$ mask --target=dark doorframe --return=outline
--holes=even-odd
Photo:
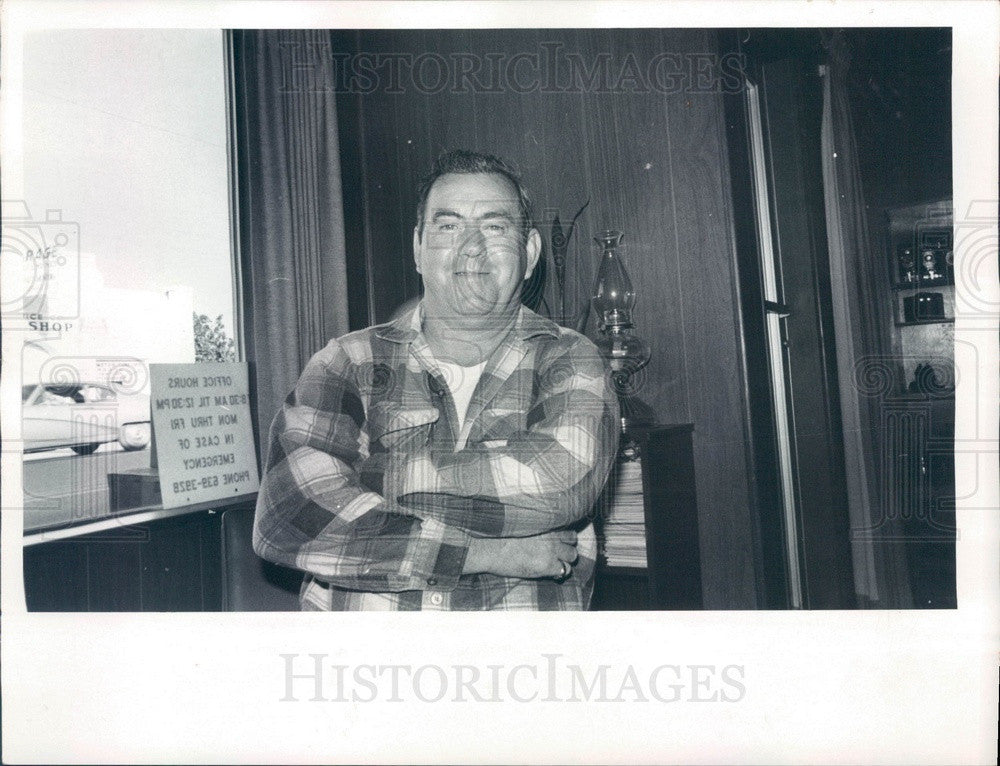
[[[788,573],[784,540],[784,526],[773,407],[767,353],[764,296],[759,259],[759,244],[756,221],[747,109],[745,89],[725,93],[724,101],[733,208],[734,232],[742,325],[744,401],[751,457],[750,484],[751,501],[756,510],[758,539],[755,546],[760,557],[757,582],[758,602],[766,609],[781,609],[790,607]],[[725,30],[719,34],[722,53],[737,52],[744,56],[739,30]]]
[[[753,498],[757,505],[761,579],[757,586],[765,607],[848,608],[855,606],[831,301],[820,152],[821,98],[818,73],[822,52],[818,31],[737,30],[721,34],[722,51],[740,53],[746,81],[755,87],[763,145],[758,154],[766,173],[766,187],[757,175],[751,148],[751,107],[747,91],[725,95],[743,330],[746,408],[753,456]],[[764,252],[773,251],[775,277],[768,295]],[[785,416],[775,398],[783,390]],[[765,205],[757,200],[761,188],[766,188]],[[767,216],[767,226],[759,226],[759,216]],[[785,422],[787,438],[780,436]]]

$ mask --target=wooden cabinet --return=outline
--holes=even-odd
[[[884,506],[891,517],[899,520],[900,544],[904,545],[909,569],[914,606],[921,608],[954,608],[956,604],[956,549],[954,454],[954,397],[905,396],[889,399],[883,405],[883,418],[886,446]]]
[[[953,212],[950,198],[927,203],[893,208],[887,210],[889,271],[895,317],[894,344],[903,374],[896,391],[882,402],[883,468],[883,507],[888,516],[898,521],[896,544],[903,546],[909,569],[914,606],[924,608],[956,606],[955,578],[954,453],[954,352],[955,280],[953,260]]]
[[[599,563],[592,606],[593,610],[695,610],[703,608],[698,522],[693,451],[693,425],[679,425],[640,427],[631,430],[627,436],[636,446],[641,467],[645,528],[646,568],[609,566],[605,560]]]
[[[222,578],[220,514],[213,510],[205,510],[136,525],[125,525],[82,536],[34,543],[24,546],[23,558],[26,605],[29,611],[216,611],[222,609]]]

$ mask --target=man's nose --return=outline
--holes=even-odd
[[[469,227],[465,233],[460,252],[463,256],[470,257],[478,257],[485,253],[485,238],[481,230],[477,227]]]

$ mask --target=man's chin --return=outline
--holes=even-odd
[[[505,301],[498,295],[481,295],[465,292],[465,293],[449,295],[447,300],[428,300],[425,295],[425,309],[429,309],[429,314],[442,322],[452,322],[470,328],[489,322],[505,323],[518,313],[520,301],[512,297]]]
[[[491,316],[500,313],[504,313],[504,306],[495,296],[487,295],[479,295],[472,293],[466,293],[455,297],[450,303],[450,307],[456,316],[461,317]]]

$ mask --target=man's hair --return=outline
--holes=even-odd
[[[439,156],[434,163],[430,172],[422,178],[418,186],[417,219],[418,236],[422,239],[425,220],[426,204],[431,188],[436,180],[446,174],[498,174],[509,180],[516,190],[519,208],[522,239],[526,237],[533,225],[530,196],[524,187],[516,170],[504,160],[495,156],[466,150],[452,150]]]

